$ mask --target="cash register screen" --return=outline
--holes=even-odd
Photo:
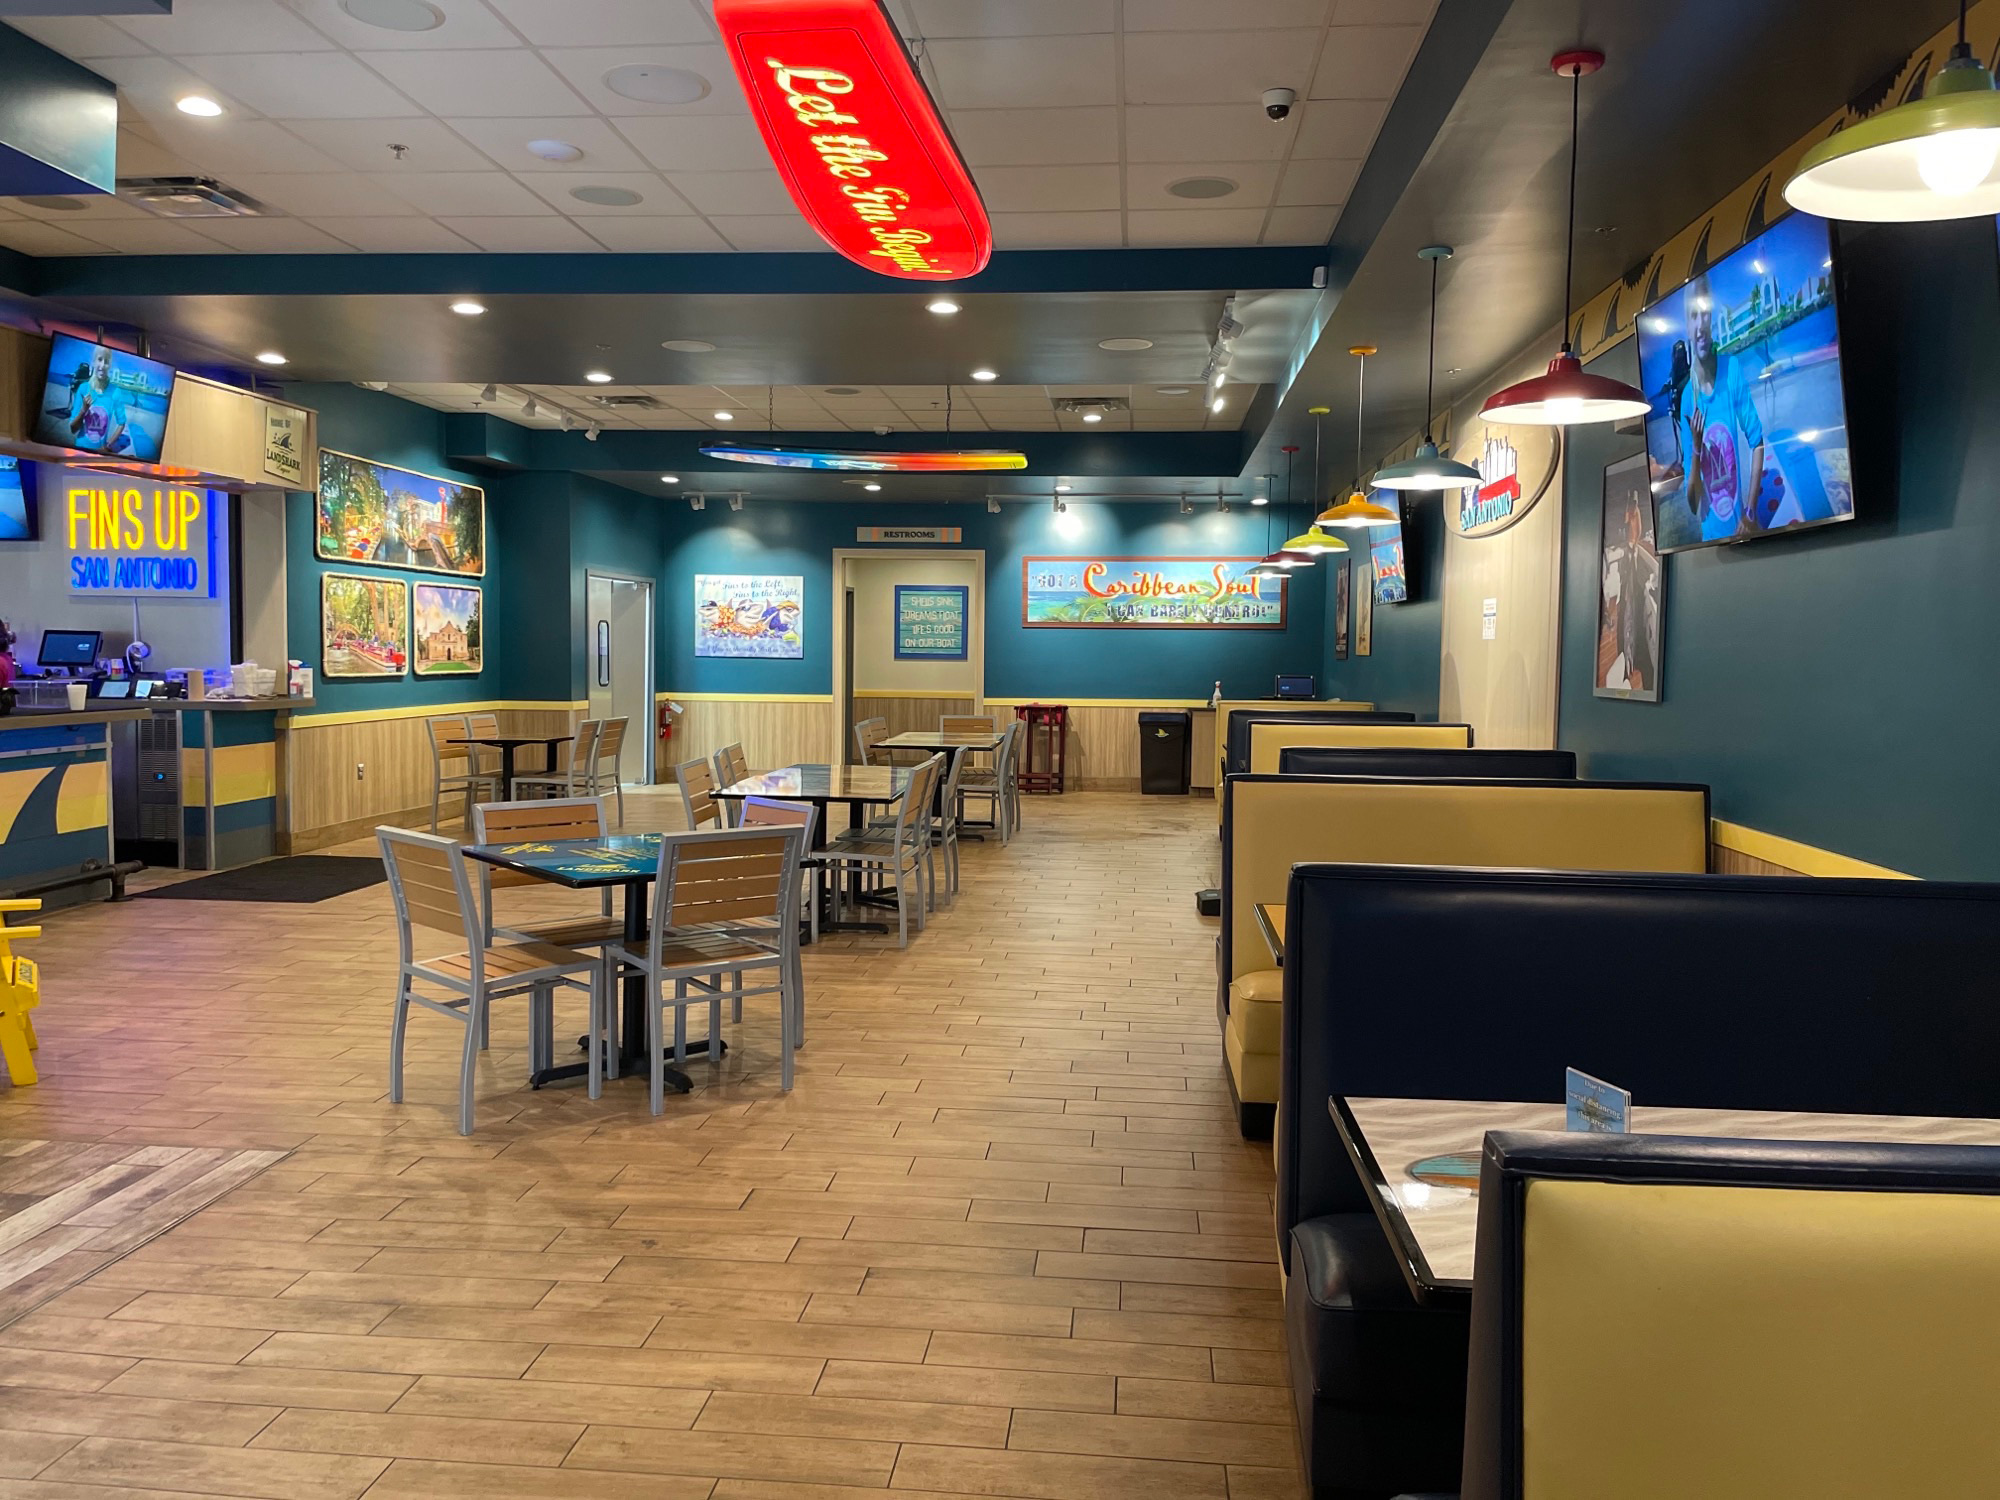
[[[102,639],[102,632],[78,630],[46,630],[42,637],[36,665],[44,667],[66,667],[78,670],[90,668],[95,662]]]
[[[107,679],[101,681],[98,686],[97,696],[101,699],[117,699],[131,696],[134,685],[131,681],[124,679]]]

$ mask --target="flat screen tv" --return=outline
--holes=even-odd
[[[38,535],[38,518],[32,471],[17,458],[0,454],[0,542],[34,540]]]
[[[1852,520],[1854,512],[1836,298],[1837,275],[1829,222],[1793,212],[1650,307],[1636,320],[1641,384],[1652,405],[1645,426],[1659,552],[1667,553]]]
[[[1368,528],[1369,554],[1375,604],[1407,603],[1411,596],[1403,525],[1400,519],[1394,523],[1384,523]],[[1391,491],[1376,491],[1371,498],[1401,514],[1398,493]]]
[[[89,454],[148,463],[160,462],[175,374],[169,365],[60,333],[53,337],[48,376],[32,434],[34,441]]]

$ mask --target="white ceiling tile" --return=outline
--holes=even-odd
[[[1253,100],[1226,104],[1204,105],[1134,105],[1124,108],[1126,155],[1131,162],[1283,161],[1297,131],[1293,122],[1271,122]]]
[[[0,222],[0,246],[35,256],[59,256],[104,253],[105,247],[97,242],[41,220],[11,219]]]
[[[601,173],[587,176],[552,176],[548,174],[530,174],[515,179],[563,214],[575,217],[649,217],[691,215],[694,210],[656,173]],[[628,206],[612,206],[589,203],[571,196],[575,190],[593,186],[620,189],[640,195],[640,203]]]
[[[45,221],[87,234],[86,224],[102,221],[115,221],[153,218],[148,211],[127,200],[110,194],[86,193],[57,195],[57,201],[74,206],[59,208],[30,202],[23,198],[12,199],[9,205],[18,216]]]
[[[1212,31],[1223,10],[1212,0],[1125,0],[1124,23],[1128,32],[1185,31]],[[1225,17],[1232,29],[1320,28],[1327,23],[1330,0],[1228,0]]]
[[[1136,164],[1127,169],[1127,207],[1134,209],[1198,212],[1211,209],[1233,209],[1268,206],[1276,189],[1279,168],[1270,162],[1231,163],[1158,163]],[[1217,199],[1185,199],[1167,192],[1169,184],[1189,178],[1217,178],[1238,183],[1237,191]]]
[[[989,209],[996,212],[1064,212],[1115,209],[1121,206],[1120,171],[1116,165],[1102,165],[980,168],[976,182]]]
[[[936,41],[925,50],[934,67],[943,103],[952,109],[1060,107],[1109,104],[1116,101],[1117,51],[1114,36],[1093,34],[1066,38],[1058,44],[1035,38]]]
[[[768,165],[771,158],[753,120],[747,115],[632,116],[619,119],[615,128],[647,162],[663,171],[746,171]]]
[[[738,172],[678,172],[669,174],[669,180],[675,189],[703,214],[752,215],[797,215],[789,193],[774,167],[767,165],[760,169]]]
[[[1124,243],[1122,215],[1118,211],[1068,213],[996,213],[991,216],[997,246],[1004,249],[1049,249],[1120,246]]]
[[[477,170],[491,166],[485,156],[438,121],[425,118],[386,118],[370,120],[279,120],[288,131],[353,170],[368,172]],[[407,148],[400,159],[391,148],[394,144]]]
[[[153,128],[167,150],[196,164],[202,174],[230,178],[243,173],[334,172],[341,170],[341,164],[275,123],[256,120],[233,121],[225,131],[207,131],[200,127],[210,122],[188,121],[184,126],[179,119],[157,121]]]
[[[541,253],[598,250],[602,247],[579,227],[566,219],[550,216],[545,218],[485,217],[449,217],[439,221],[454,232],[470,240],[483,251]]]
[[[438,6],[444,23],[431,31],[409,32],[378,27],[355,20],[336,0],[285,0],[319,30],[352,50],[423,50],[521,47],[520,37],[479,0],[451,0]],[[551,4],[560,5],[563,0],[550,0]]]
[[[1127,102],[1138,104],[1250,103],[1267,88],[1285,86],[1304,93],[1310,82],[1321,33],[1316,30],[1139,33],[1125,39],[1125,90]]]
[[[398,173],[376,174],[374,180],[412,206],[436,216],[549,215],[549,205],[518,182],[500,171],[476,172]]]
[[[83,60],[117,56],[143,55],[149,50],[145,44],[104,20],[87,17],[47,17],[9,16],[6,25],[73,59]]]
[[[998,5],[989,0],[910,0],[922,36],[931,41],[946,38],[977,38],[1108,33],[1116,29],[1112,0],[1010,0]]]
[[[649,216],[580,219],[582,227],[609,250],[626,253],[678,253],[727,251],[732,247],[706,221],[693,217]]]
[[[203,127],[208,135],[220,135],[252,112],[246,104],[225,95],[224,91],[180,61],[155,55],[95,59],[89,67],[119,86],[121,120],[133,114],[156,125],[167,125],[175,120]],[[226,116],[198,121],[175,110],[176,100],[193,92],[209,95],[225,108]]]
[[[1119,157],[1118,116],[1114,106],[1005,110],[955,110],[951,117],[951,132],[966,162],[975,169],[993,166],[1033,166],[1117,161]]]
[[[490,5],[536,46],[613,46],[712,42],[716,35],[712,22],[687,0],[489,0]]]
[[[185,0],[168,16],[120,16],[112,23],[163,54],[183,56],[216,52],[282,52],[331,49],[335,44],[276,0]]]
[[[352,173],[291,173],[287,174],[245,174],[232,180],[232,185],[286,214],[302,217],[345,216],[361,217],[417,214],[417,208],[381,186],[380,181]]]
[[[1330,239],[1340,211],[1338,206],[1325,207],[1280,207],[1271,212],[1263,237],[1263,243],[1278,245],[1323,245]]]
[[[121,177],[192,175],[195,170],[190,162],[163,147],[146,129],[120,128],[116,147],[116,168]]]
[[[358,55],[404,93],[438,116],[451,118],[561,116],[581,113],[581,101],[554,71],[532,52],[503,50],[441,51],[366,52]]]
[[[311,219],[314,225],[360,251],[371,253],[424,253],[467,252],[476,247],[434,220],[421,217],[332,217]]]
[[[1392,99],[1399,88],[1424,33],[1422,26],[1346,26],[1329,30],[1319,66],[1310,86],[1311,99]]]
[[[286,253],[343,252],[349,249],[347,245],[304,222],[268,217],[264,219],[220,219],[193,221],[186,226],[230,249],[259,254]]]
[[[166,220],[147,214],[137,219],[125,221],[99,221],[90,226],[88,233],[91,238],[112,250],[126,254],[162,255],[173,254],[216,254],[221,248],[217,243],[180,223]]]
[[[1276,201],[1280,206],[1291,207],[1345,203],[1363,166],[1360,160],[1329,159],[1296,160],[1286,167],[1280,183]]]
[[[566,117],[451,118],[446,124],[510,172],[583,174],[643,171],[649,166],[606,121],[593,115]],[[575,162],[548,161],[529,152],[527,142],[535,140],[556,140],[577,147],[584,154]]]
[[[736,113],[748,110],[725,49],[719,44],[687,46],[650,46],[614,48],[547,48],[540,54],[595,108],[614,119],[629,116]],[[664,105],[628,99],[611,91],[603,82],[607,72],[637,62],[691,71],[708,83],[709,91],[704,98],[685,105]],[[470,115],[492,111],[461,111]]]
[[[1313,100],[1304,106],[1293,158],[1365,158],[1378,133],[1388,108],[1386,100],[1342,100]]]
[[[1262,208],[1234,209],[1203,209],[1131,212],[1127,214],[1129,241],[1134,246],[1235,246],[1256,244],[1266,215]]]
[[[1336,25],[1393,24],[1428,26],[1436,8],[1435,0],[1335,0],[1332,22]]]
[[[739,251],[809,251],[828,250],[826,244],[796,211],[778,215],[709,215],[709,222]]]

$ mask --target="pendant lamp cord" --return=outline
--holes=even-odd
[[[1289,513],[1290,506],[1293,502],[1293,470],[1294,454],[1288,450],[1286,454],[1287,468],[1285,496],[1285,512],[1287,516],[1286,528],[1290,528]]]
[[[1575,210],[1577,186],[1581,67],[1571,67],[1572,92],[1571,149],[1570,154],[1565,275],[1564,286],[1565,298],[1561,352],[1565,355],[1572,353],[1570,330],[1573,290],[1574,247],[1576,236],[1576,215]]]
[[[1437,303],[1438,259],[1434,257],[1431,261],[1431,303],[1424,431],[1424,443],[1432,443],[1432,415],[1434,404],[1435,344]]]
[[[1363,441],[1365,398],[1365,374],[1366,356],[1361,354],[1358,358],[1357,393],[1357,434],[1355,491],[1361,492],[1361,467],[1363,463]],[[1428,416],[1425,423],[1428,428]]]

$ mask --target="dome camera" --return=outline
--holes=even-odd
[[[1263,91],[1261,102],[1267,117],[1274,122],[1281,122],[1288,118],[1297,97],[1296,92],[1289,88],[1273,88]]]

